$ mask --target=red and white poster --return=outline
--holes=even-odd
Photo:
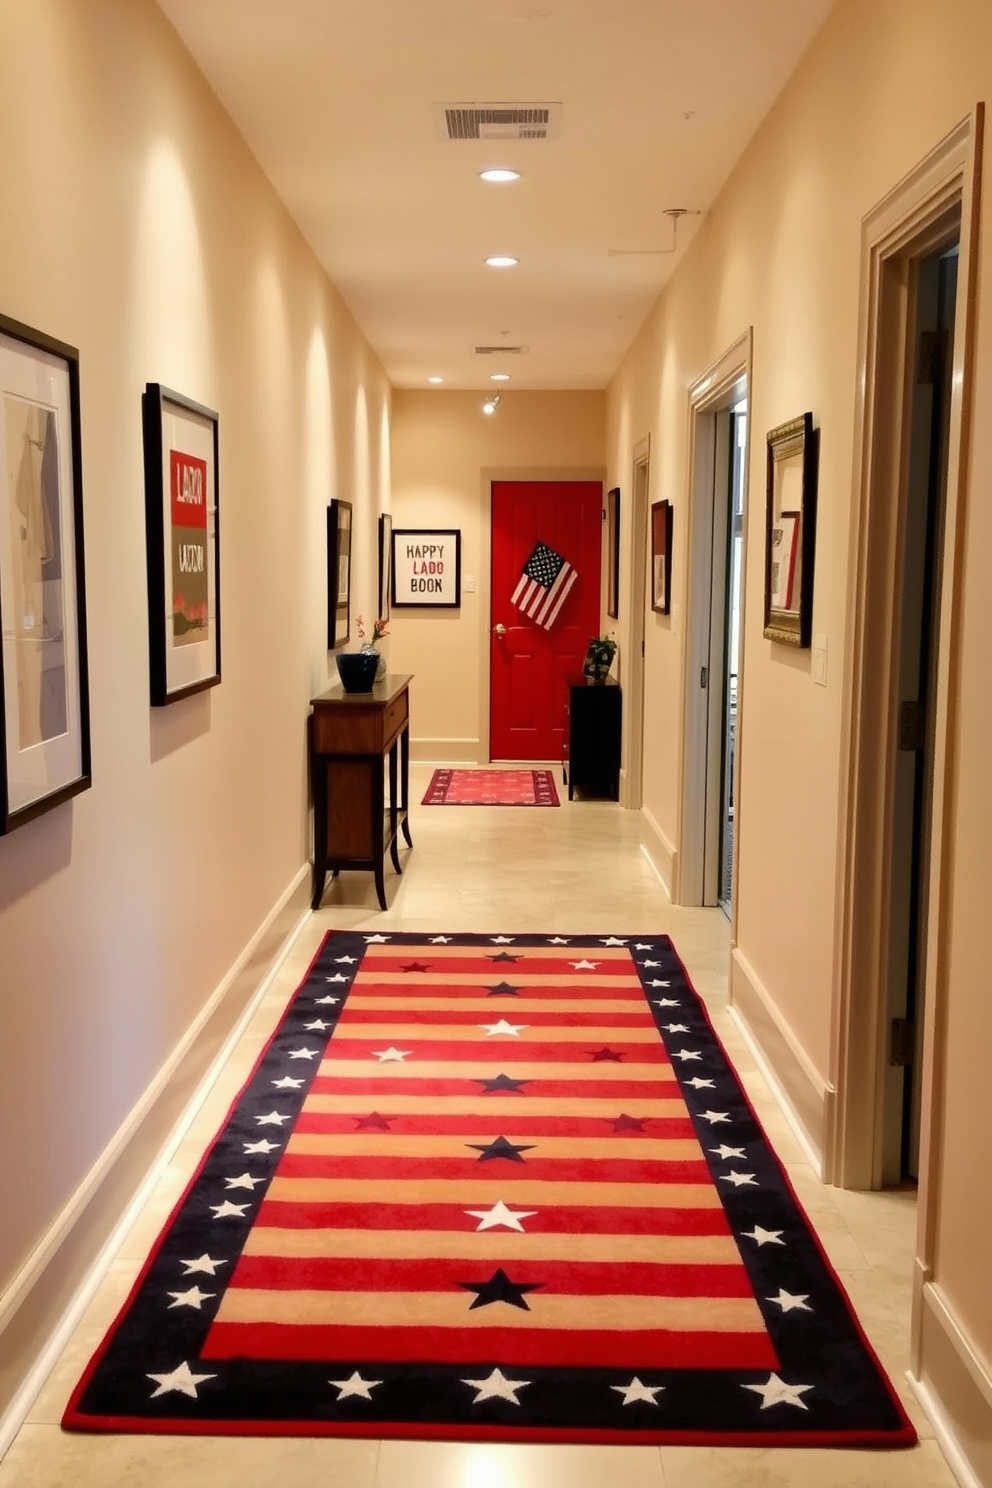
[[[208,489],[206,460],[173,448],[170,452],[172,607],[171,632],[173,645],[186,645],[207,639],[209,633],[209,614],[207,532]]]

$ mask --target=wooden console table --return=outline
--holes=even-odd
[[[311,700],[312,712],[309,719],[310,774],[314,816],[313,909],[320,907],[328,871],[335,877],[342,868],[373,871],[380,907],[387,909],[383,858],[388,848],[397,873],[401,872],[396,832],[401,829],[409,847],[413,846],[408,824],[409,724],[408,676],[388,674],[374,684],[372,693],[346,693],[339,685]],[[386,805],[385,778],[388,764],[389,800]]]

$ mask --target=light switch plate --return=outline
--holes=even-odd
[[[462,588],[464,592],[470,593],[474,593],[476,589],[476,581],[474,576],[464,576],[462,580]]]
[[[813,634],[811,649],[811,668],[812,680],[819,685],[826,686],[827,678],[827,638],[825,634]]]

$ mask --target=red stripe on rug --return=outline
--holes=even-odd
[[[267,1197],[262,1204],[255,1224],[265,1227],[302,1230],[449,1229],[463,1232],[469,1208],[490,1208],[488,1201],[470,1205],[391,1202],[303,1202]],[[651,1208],[549,1204],[544,1199],[526,1222],[528,1233],[554,1233],[680,1236],[728,1236],[732,1233],[722,1208]],[[521,1201],[513,1201],[512,1209],[531,1208]]]
[[[499,1265],[510,1270],[514,1283],[539,1284],[541,1289],[525,1298],[529,1308],[539,1305],[541,1295],[556,1293],[577,1296],[651,1295],[656,1297],[737,1298],[753,1295],[741,1262],[703,1265],[631,1262],[549,1260],[487,1261],[471,1254],[475,1231],[465,1235],[465,1256],[459,1259],[404,1259],[375,1257],[374,1236],[367,1256],[350,1258],[284,1257],[261,1254],[240,1257],[228,1290],[247,1289],[290,1291],[359,1291],[368,1286],[370,1264],[376,1265],[376,1291],[433,1292],[460,1288],[463,1281],[487,1279]],[[569,1236],[561,1235],[562,1250],[567,1252]]]
[[[287,1151],[280,1163],[276,1182],[283,1180],[336,1180],[358,1179],[376,1181],[440,1179],[465,1182],[481,1176],[489,1180],[511,1178],[514,1184],[530,1182],[577,1182],[607,1185],[656,1183],[698,1185],[701,1191],[714,1192],[706,1161],[674,1161],[662,1159],[554,1158],[518,1161],[500,1156],[484,1161],[471,1155],[465,1158],[433,1156],[415,1157],[357,1154],[353,1157],[324,1154],[310,1157]]]
[[[499,1135],[509,1121],[518,1135],[578,1137],[607,1139],[611,1136],[649,1140],[694,1140],[695,1132],[690,1118],[644,1117],[642,1131],[617,1130],[616,1123],[623,1116],[622,1103],[617,1102],[615,1115],[610,1117],[512,1115],[496,1110],[489,1112],[481,1105],[469,1115],[444,1115],[418,1115],[390,1112],[378,1116],[371,1095],[369,1108],[365,1114],[317,1113],[305,1109],[296,1124],[287,1149],[292,1152],[294,1139],[300,1135],[381,1134],[386,1141],[390,1135],[462,1135],[470,1128],[475,1133]],[[635,1120],[638,1114],[636,1108],[628,1116]]]
[[[441,1102],[446,1097],[462,1099],[479,1094],[480,1085],[490,1076],[463,1075],[446,1079],[436,1076],[428,1078],[394,1078],[384,1072],[390,1067],[379,1065],[384,1073],[362,1077],[317,1072],[310,1088],[310,1095],[333,1096],[335,1100],[351,1097],[400,1096],[412,1099],[428,1096]],[[575,1102],[595,1100],[622,1103],[641,1101],[677,1101],[680,1111],[685,1109],[677,1079],[670,1068],[660,1067],[657,1077],[650,1080],[585,1080],[579,1087],[572,1081],[527,1076],[525,1098]],[[493,1076],[502,1071],[505,1061],[493,1059]]]
[[[365,1360],[383,1362],[475,1364],[499,1359],[501,1369],[549,1366],[574,1366],[577,1361],[594,1360],[597,1366],[631,1369],[777,1369],[780,1365],[770,1338],[765,1333],[681,1333],[656,1330],[637,1332],[512,1332],[493,1329],[453,1328],[354,1327],[337,1325],[229,1324],[213,1324],[199,1356],[204,1361],[238,1357],[277,1360]]]

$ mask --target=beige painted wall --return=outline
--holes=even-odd
[[[824,1084],[833,1080],[831,1030],[835,986],[836,850],[847,611],[858,326],[861,217],[992,88],[992,8],[983,0],[962,0],[949,11],[924,0],[841,0],[801,67],[748,149],[608,391],[608,483],[628,484],[633,445],[647,433],[652,439],[652,499],[667,495],[676,504],[675,596],[685,612],[686,580],[688,388],[750,325],[754,338],[741,776],[738,803],[738,947],[763,987],[780,1028],[791,1030],[810,1071]],[[988,1382],[992,1345],[987,1236],[992,1230],[992,1189],[975,1180],[976,1139],[992,1125],[986,1055],[992,1044],[992,1003],[983,972],[992,877],[988,847],[992,826],[988,768],[992,706],[987,678],[987,555],[992,539],[992,429],[985,418],[992,354],[988,293],[992,241],[986,205],[978,277],[979,317],[965,553],[961,579],[961,647],[954,735],[946,1103],[938,1129],[935,1280]],[[808,409],[822,432],[813,629],[828,636],[828,686],[812,683],[809,653],[795,653],[762,638],[764,431]],[[682,690],[682,633],[649,621],[647,639],[648,719],[671,721]],[[673,840],[677,829],[676,757],[672,748],[645,772],[645,808]]]
[[[390,669],[416,674],[411,694],[411,738],[415,757],[443,762],[458,759],[488,761],[489,531],[489,479],[495,475],[524,478],[602,478],[604,462],[605,395],[598,392],[513,392],[511,387],[493,418],[481,414],[483,393],[396,390],[393,395],[393,516],[396,527],[458,527],[462,533],[462,575],[475,579],[475,593],[463,592],[460,610],[420,612],[405,610],[393,611],[388,654]]]
[[[305,719],[309,697],[328,684],[325,644],[324,511],[330,496],[352,499],[356,507],[355,604],[373,608],[374,514],[388,503],[389,387],[381,368],[226,116],[153,3],[136,0],[0,0],[0,203],[0,312],[79,347],[94,786],[82,796],[0,840],[0,1111],[7,1199],[0,1224],[0,1296],[253,935],[303,869],[307,858]],[[157,711],[149,708],[140,399],[146,381],[161,382],[219,410],[223,682],[210,692]]]

